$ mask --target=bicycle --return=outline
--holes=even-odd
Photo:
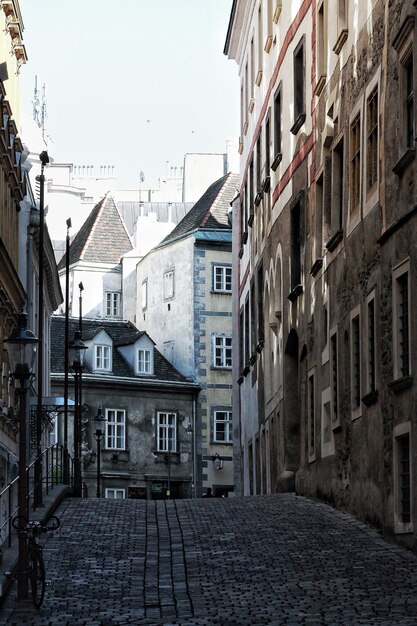
[[[39,537],[43,533],[54,531],[58,529],[60,525],[59,517],[51,516],[46,524],[36,521],[29,521],[23,516],[16,516],[12,522],[13,527],[16,529],[18,536],[25,535],[27,543],[27,568],[22,572],[17,572],[13,579],[17,578],[22,573],[28,576],[31,586],[31,591],[33,603],[36,608],[40,608],[44,600],[45,588],[45,568],[43,554],[43,548],[39,541]],[[5,573],[10,576],[9,572]]]

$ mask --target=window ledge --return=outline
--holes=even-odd
[[[393,167],[393,171],[396,175],[401,176],[407,167],[415,158],[416,150],[413,148],[407,148],[401,157]]]
[[[291,302],[295,302],[299,295],[301,295],[303,292],[303,286],[300,284],[293,288],[293,289],[287,297]]]
[[[339,417],[332,422],[332,426],[331,427],[333,432],[336,432],[341,430],[342,429],[342,425]]]
[[[323,265],[323,259],[321,258],[317,258],[319,259],[316,259],[312,266],[310,270],[310,273],[313,277],[316,276],[316,275]]]
[[[230,371],[232,370],[232,366],[218,366],[213,365],[210,369],[216,371]]]
[[[266,177],[263,183],[263,192],[266,193],[269,191],[270,187],[270,183],[271,179],[270,176],[266,176]]]
[[[252,354],[249,360],[250,365],[254,365],[257,359],[257,356],[255,352],[254,354]]]
[[[361,399],[362,403],[367,407],[369,407],[376,403],[378,399],[378,390],[375,389],[364,395]]]
[[[275,172],[279,164],[281,163],[282,159],[282,154],[280,151],[275,157],[275,158],[271,165],[271,169]]]
[[[394,380],[389,382],[388,385],[390,389],[396,393],[400,392],[412,386],[413,379],[411,375],[409,375]]]
[[[238,256],[240,257],[238,258],[242,258],[243,256],[243,246],[241,246],[239,250]]]
[[[231,447],[233,444],[233,442],[220,441],[212,439],[211,441],[210,439],[210,445],[217,446],[226,446]]]
[[[229,295],[229,297],[232,293],[232,291],[230,290],[220,290],[212,289],[211,292],[212,294],[225,295]]]
[[[253,223],[254,219],[254,214],[255,213],[251,212],[248,218],[248,219],[247,223],[249,227],[251,227]],[[251,211],[253,211],[253,207],[251,207]]]
[[[304,123],[306,118],[306,115],[307,114],[303,113],[299,115],[298,116],[290,130],[292,134],[296,135]]]
[[[333,252],[341,241],[342,241],[343,237],[343,230],[339,230],[334,233],[330,239],[326,244],[326,248],[331,252]]]
[[[316,85],[314,95],[318,97],[321,93],[326,83],[326,75],[324,74],[325,75],[321,75],[318,80]]]
[[[256,197],[254,202],[256,207],[258,207],[262,199],[262,192],[260,189],[257,193]]]
[[[168,452],[168,451],[153,450],[153,454],[155,455],[155,463],[163,463],[168,464],[168,459],[172,464],[179,464],[181,461],[180,452],[176,451],[172,451]],[[168,456],[170,457],[169,460]]]
[[[246,244],[248,237],[248,232],[249,231],[245,230],[242,235],[242,244]]]
[[[237,379],[237,384],[240,385],[242,384],[244,380],[244,376],[243,375],[241,376]]]
[[[333,48],[333,51],[338,55],[347,39],[348,35],[348,29],[342,29]]]
[[[264,340],[260,340],[257,345],[256,347],[256,351],[259,353],[261,353],[263,349],[264,345]]]
[[[250,371],[250,367],[247,364],[243,370],[242,374],[245,378],[246,376]]]

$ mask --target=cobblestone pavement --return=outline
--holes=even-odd
[[[286,626],[417,625],[417,557],[380,537],[377,533],[348,516],[322,504],[289,494],[244,498],[163,501],[72,499],[63,502],[58,511],[62,523],[61,528],[45,541],[45,555],[48,584],[44,605],[38,612],[29,602],[23,606],[16,604],[15,588],[0,610],[0,624],[44,626],[48,625],[89,626],[157,625],[212,626],[281,625]]]

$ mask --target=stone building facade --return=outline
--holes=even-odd
[[[233,3],[225,52],[238,63],[242,84],[241,191],[234,205],[235,252],[234,257],[238,279],[235,314],[239,335],[234,346],[240,358],[235,373],[235,432],[242,459],[241,480],[243,493],[259,493],[287,489],[328,500],[413,546],[417,504],[412,492],[416,477],[415,403],[417,398],[413,376],[416,366],[413,306],[416,296],[413,278],[416,270],[415,111],[416,3],[377,0],[367,3],[320,0],[281,2],[237,2]]]

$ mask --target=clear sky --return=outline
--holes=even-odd
[[[46,86],[48,120],[46,128],[53,141],[51,155],[55,161],[89,165],[115,165],[119,188],[138,188],[140,170],[145,174],[144,187],[153,186],[159,176],[164,176],[167,166],[181,166],[186,152],[225,152],[226,139],[238,136],[238,106],[239,90],[236,64],[223,54],[232,0],[85,0],[79,3],[72,0],[20,0],[28,62],[21,70],[22,96],[22,110],[31,113],[35,73]]]

